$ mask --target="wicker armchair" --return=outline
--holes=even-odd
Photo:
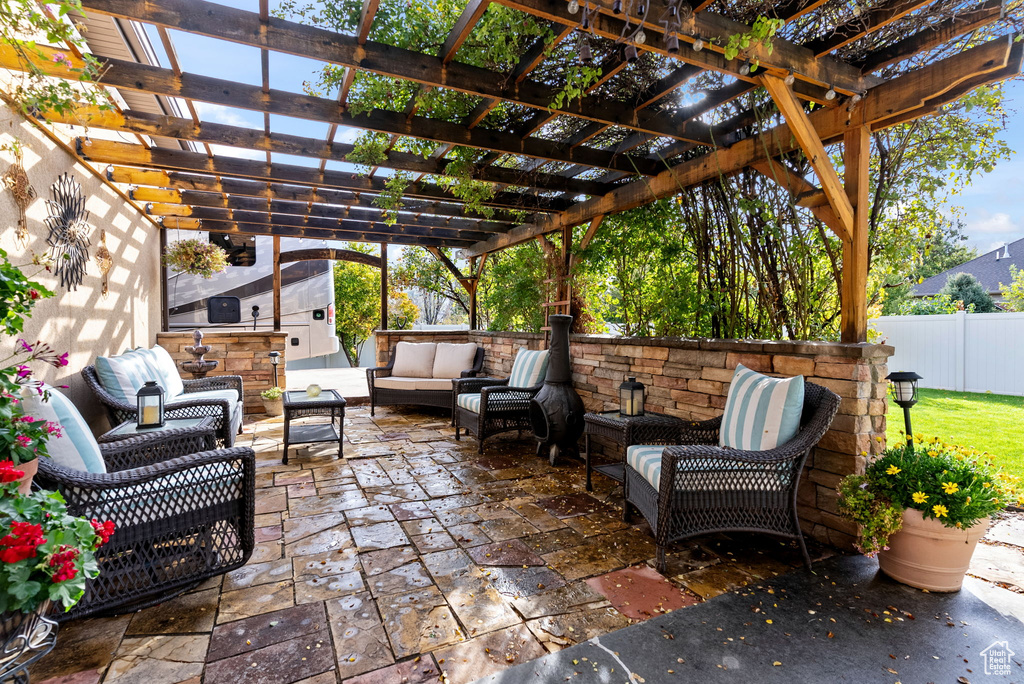
[[[721,417],[698,423],[683,424],[679,437],[680,446],[664,447],[662,455],[659,486],[656,490],[647,479],[627,462],[625,469],[625,487],[624,520],[629,521],[630,505],[635,506],[652,527],[658,547],[657,562],[659,571],[665,572],[666,548],[671,543],[691,537],[716,532],[757,531],[799,541],[806,566],[810,569],[810,560],[797,516],[796,501],[799,481],[806,458],[828,429],[839,407],[840,398],[828,389],[812,383],[805,383],[804,405],[799,432],[794,438],[770,451],[747,451],[718,447]]]
[[[167,418],[200,418],[209,415],[213,420],[219,444],[226,447],[233,446],[236,434],[241,434],[242,412],[241,403],[244,399],[242,380],[241,376],[227,375],[183,381],[184,393],[165,403],[165,414]],[[136,405],[123,402],[106,390],[100,382],[94,365],[84,367],[81,373],[88,385],[106,408],[111,426],[136,418],[137,409]],[[212,390],[234,390],[238,397],[237,403],[227,399],[201,396],[189,399],[187,395]]]
[[[530,401],[540,390],[544,383],[528,388],[517,388],[508,386],[509,379],[485,378],[468,378],[454,381],[454,413],[455,439],[459,442],[462,427],[478,438],[478,453],[482,454],[484,449],[484,441],[487,437],[513,430],[533,430],[529,412]],[[459,404],[459,394],[480,394],[479,411],[474,411]]]
[[[254,550],[255,454],[251,448],[234,448],[210,451],[215,437],[209,429],[175,429],[99,444],[108,472],[96,474],[62,467],[49,459],[39,459],[38,485],[61,492],[72,514],[114,522],[117,528],[109,541],[96,552],[101,575],[87,583],[85,596],[71,611],[58,615],[60,621],[99,613],[112,614],[129,612],[166,600],[211,577],[243,566]]]
[[[371,411],[371,416],[375,414],[375,406],[406,405],[419,405],[453,409],[453,392],[451,386],[441,389],[403,389],[380,387],[374,382],[378,378],[391,377],[396,357],[396,350],[393,345],[390,352],[388,364],[384,366],[366,369]],[[481,371],[484,357],[484,347],[478,347],[475,353],[473,367],[461,371],[461,378],[473,378]]]

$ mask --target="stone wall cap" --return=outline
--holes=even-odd
[[[205,338],[218,336],[251,337],[280,336],[285,337],[289,335],[288,330],[274,331],[264,331],[240,330],[213,328],[199,328],[203,333]],[[186,331],[185,330],[177,331],[162,331],[157,333],[157,337],[164,336],[180,336],[192,339],[194,329]]]

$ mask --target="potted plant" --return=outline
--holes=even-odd
[[[214,275],[223,271],[228,267],[227,253],[222,248],[207,241],[193,239],[177,240],[166,247],[164,255],[164,263],[176,271],[209,279]]]
[[[280,416],[283,412],[283,390],[279,387],[275,386],[261,392],[261,396],[266,414],[270,416]]]
[[[0,635],[6,644],[19,644],[18,648],[37,650],[52,646],[53,638],[43,639],[54,627],[46,618],[56,610],[69,610],[84,596],[86,581],[99,575],[95,552],[114,533],[114,522],[103,522],[70,515],[60,493],[38,490],[25,497],[18,492],[16,484],[23,474],[9,460],[0,464]],[[19,633],[24,639],[11,640]]]
[[[839,511],[860,526],[857,548],[867,556],[878,556],[880,569],[892,578],[911,586],[932,591],[959,591],[977,543],[988,529],[991,516],[1019,498],[1017,479],[998,468],[982,453],[935,439],[924,443],[916,450],[906,445],[890,448],[868,466],[864,475],[849,475],[839,485]]]

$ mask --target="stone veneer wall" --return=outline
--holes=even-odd
[[[609,410],[618,406],[617,387],[626,376],[635,376],[647,386],[647,409],[698,421],[721,414],[737,363],[767,374],[789,376],[798,374],[837,393],[843,399],[832,427],[809,458],[798,496],[799,510],[804,530],[817,540],[844,548],[850,547],[857,528],[837,515],[835,487],[845,474],[863,472],[869,458],[885,448],[887,361],[894,351],[889,345],[664,338],[627,338],[592,335],[573,335],[570,339],[574,382],[589,411]],[[488,375],[507,378],[515,352],[521,347],[540,350],[544,345],[543,334],[475,331],[443,331],[378,331],[378,356],[385,364],[390,346],[398,341],[475,341],[486,348],[484,367]]]
[[[280,363],[278,367],[278,382],[281,387],[286,387],[285,363],[287,332],[257,331],[232,331],[218,332],[209,330],[204,332],[203,344],[213,347],[204,358],[219,361],[218,368],[209,373],[208,377],[220,375],[241,375],[243,380],[245,413],[264,413],[260,393],[274,385],[274,367],[270,362],[269,351],[277,351],[281,353]],[[194,358],[184,348],[193,344],[192,332],[162,332],[157,334],[157,343],[167,349],[178,366],[182,379],[192,379],[191,374],[181,369],[181,363]]]

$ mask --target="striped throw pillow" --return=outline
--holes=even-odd
[[[139,389],[144,386],[146,380],[157,379],[152,377],[153,371],[147,367],[142,356],[129,352],[119,356],[103,357],[97,357],[95,366],[100,385],[118,401],[132,405],[136,405],[136,395]]]
[[[74,470],[96,473],[106,473],[106,467],[98,444],[89,427],[77,409],[66,396],[51,386],[44,385],[44,389],[48,391],[48,401],[44,401],[37,392],[29,388],[22,391],[25,413],[36,418],[56,422],[61,425],[61,436],[51,436],[47,441],[47,450],[52,461],[58,465]]]
[[[184,393],[184,386],[176,365],[168,352],[157,344],[151,349],[140,348],[130,352],[140,355],[151,375],[148,379],[156,380],[165,391],[166,401],[170,401],[174,398]]]
[[[521,347],[515,358],[510,375],[508,386],[518,388],[529,388],[541,384],[545,376],[548,360],[548,351],[532,351]]]
[[[771,450],[793,438],[799,429],[804,399],[804,376],[788,378],[771,378],[738,364],[728,394],[720,432],[720,446],[753,451]]]

